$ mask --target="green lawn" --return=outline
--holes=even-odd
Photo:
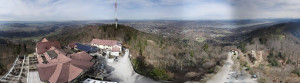
[[[197,43],[198,42],[202,42],[206,40],[206,38],[202,37],[198,38],[196,38]]]

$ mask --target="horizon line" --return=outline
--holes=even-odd
[[[300,20],[300,18],[263,18],[259,19],[201,19],[195,20],[179,19],[130,19],[118,20],[119,22],[126,21],[239,21],[254,20]],[[29,20],[13,21],[0,21],[1,22],[80,22],[95,21],[116,21],[112,19],[110,20],[105,19],[103,20],[39,20],[33,21],[35,20],[31,21]]]

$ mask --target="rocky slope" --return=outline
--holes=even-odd
[[[260,66],[258,67],[249,67],[250,63],[242,64],[246,67],[248,67],[250,73],[254,74],[258,74],[262,76],[263,77],[259,77],[258,81],[261,82],[282,82],[293,83],[300,82],[299,77],[300,79],[300,71],[298,66],[299,64],[299,53],[298,49],[300,49],[300,41],[299,37],[300,27],[300,22],[285,22],[287,23],[282,23],[274,25],[267,27],[257,29],[245,34],[243,34],[244,40],[235,45],[246,55],[243,56],[251,56],[251,51],[262,51],[263,53],[261,56],[263,57],[263,61],[259,62]],[[244,63],[248,61],[243,61],[240,63]]]

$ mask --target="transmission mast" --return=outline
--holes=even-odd
[[[117,30],[118,17],[117,19],[117,0],[115,0],[115,26]]]

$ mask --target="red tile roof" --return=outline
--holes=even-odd
[[[43,38],[41,42],[47,42],[49,41],[45,38]]]
[[[71,59],[76,60],[83,60],[88,61],[92,59],[94,57],[92,57],[88,54],[85,52],[77,52],[79,53],[71,54],[70,57]]]
[[[37,65],[39,74],[40,80],[45,81],[49,79],[56,69],[57,65],[58,64],[51,63],[47,63],[49,64],[39,64]]]
[[[68,66],[68,64],[64,65],[63,63],[59,63],[58,65],[57,63],[57,66],[54,72],[49,79],[49,82],[52,83],[58,83],[59,81],[58,80],[59,78],[64,77],[64,79],[68,78],[64,75],[65,76],[60,76],[60,73],[65,73],[61,71],[64,70],[66,70],[67,67],[64,66]],[[63,83],[63,82],[63,80],[59,80],[62,81],[62,82],[59,83]],[[62,69],[63,68],[65,69]],[[65,80],[65,82],[66,82],[66,81]]]
[[[93,64],[92,62],[88,61],[72,60],[71,63],[73,65],[77,67],[82,69],[86,69],[90,68]]]
[[[53,46],[48,50],[54,50],[55,53],[57,53],[57,57],[53,59],[50,59],[46,52],[44,55],[48,62],[47,64],[43,64],[43,63],[39,61],[43,61],[42,57],[40,56],[38,56],[38,58],[39,64],[37,64],[40,80],[45,81],[47,81],[51,83],[62,83],[71,81],[77,77],[84,69],[87,69],[91,67],[94,63],[90,61],[92,58],[91,56],[84,52],[80,52],[75,54],[72,54],[71,57],[67,57],[65,52],[64,51]]]
[[[112,52],[120,52],[120,48],[118,47],[113,47],[112,50]]]
[[[71,81],[77,77],[83,70],[82,69],[77,67],[73,65],[70,65],[69,72],[69,77],[68,81]]]
[[[79,43],[77,42],[72,42],[74,43],[69,43],[68,46],[70,48],[74,48],[76,43]]]
[[[121,45],[117,43],[119,42],[115,40],[105,40],[97,39],[93,39],[91,42],[91,44],[103,45],[108,46]]]
[[[38,54],[42,54],[49,50],[52,46],[57,47],[55,48],[60,48],[60,43],[58,41],[50,42],[52,41],[43,42],[44,40],[42,42],[38,42],[36,45],[36,51]]]

